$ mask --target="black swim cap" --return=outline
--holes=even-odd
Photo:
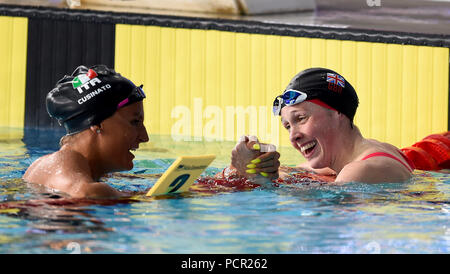
[[[297,91],[302,93],[301,100],[297,100],[296,103],[314,99],[318,99],[331,107],[347,116],[352,123],[359,103],[358,97],[352,85],[339,74],[332,70],[324,68],[311,68],[302,71],[295,76],[288,85],[284,93],[291,91]],[[281,109],[283,106],[283,101],[279,107],[278,115],[280,115]]]
[[[129,80],[123,77],[118,73],[104,65],[96,65],[89,68],[80,65],[70,76],[67,75],[57,82],[56,87],[47,94],[46,101],[47,111],[51,117],[56,118],[60,125],[64,126],[68,134],[74,134],[82,131],[93,125],[97,125],[114,114],[119,108],[135,102],[142,101],[145,97],[143,90],[135,85]]]

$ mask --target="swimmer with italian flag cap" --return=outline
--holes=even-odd
[[[364,138],[358,128],[352,123],[359,103],[356,92],[349,82],[336,72],[325,68],[310,68],[299,73],[293,78],[283,93],[275,98],[273,105],[273,114],[281,117],[281,122],[289,134],[289,138],[292,145],[308,161],[297,168],[306,169],[321,174],[336,176],[336,182],[364,182],[369,183],[392,182],[402,182],[411,178],[414,165],[399,149],[392,145],[374,140]],[[252,178],[258,173],[271,179],[282,178],[288,175],[280,171],[279,152],[262,152],[255,149],[254,144],[258,149],[258,139],[243,138],[232,151],[232,162],[226,173]]]
[[[131,195],[119,191],[100,181],[101,177],[111,172],[129,170],[133,168],[133,151],[139,148],[139,144],[149,140],[144,123],[144,113],[142,101],[145,97],[143,90],[113,70],[103,65],[97,65],[90,68],[83,66],[78,67],[71,75],[67,75],[57,82],[56,87],[47,94],[46,101],[46,106],[49,115],[54,118],[65,128],[67,133],[60,141],[61,148],[52,154],[46,155],[38,159],[28,168],[23,177],[25,181],[38,184],[61,191],[77,198],[115,198]]]

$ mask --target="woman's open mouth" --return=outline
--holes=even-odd
[[[138,148],[133,148],[128,151],[130,155],[131,154],[133,157],[134,159],[135,155],[133,154],[137,149]]]
[[[317,144],[317,142],[316,141],[313,141],[306,143],[300,146],[300,150],[304,156],[306,158],[307,158],[312,155],[313,152]]]

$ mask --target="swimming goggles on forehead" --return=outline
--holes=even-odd
[[[125,106],[135,102],[142,101],[146,96],[142,88],[143,86],[144,85],[140,85],[139,87],[134,88],[132,92],[127,98],[123,100],[118,104],[117,109],[119,109]]]
[[[307,96],[307,94],[300,91],[294,90],[288,90],[283,93],[283,94],[276,97],[273,103],[273,114],[276,116],[280,115],[281,111],[281,109],[285,106],[289,106],[297,104],[302,102],[306,100]]]

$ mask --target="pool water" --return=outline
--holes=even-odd
[[[68,198],[64,194],[28,184],[20,179],[28,166],[38,157],[57,150],[60,131],[2,128],[0,132],[0,253],[282,253],[450,253],[450,174],[446,173],[416,171],[413,179],[406,183],[368,185],[357,183],[335,186],[306,181],[271,188],[220,186],[205,183],[196,185],[191,192],[154,199],[139,195],[132,199],[116,200],[80,200]],[[228,142],[174,142],[170,137],[150,136],[150,142],[146,144],[136,153],[135,166],[131,171],[114,174],[105,181],[121,190],[144,191],[154,184],[160,174],[180,155],[215,153],[217,158],[203,175],[207,176],[215,174],[228,164],[234,143]],[[282,164],[294,166],[300,157],[292,148],[280,148]]]

